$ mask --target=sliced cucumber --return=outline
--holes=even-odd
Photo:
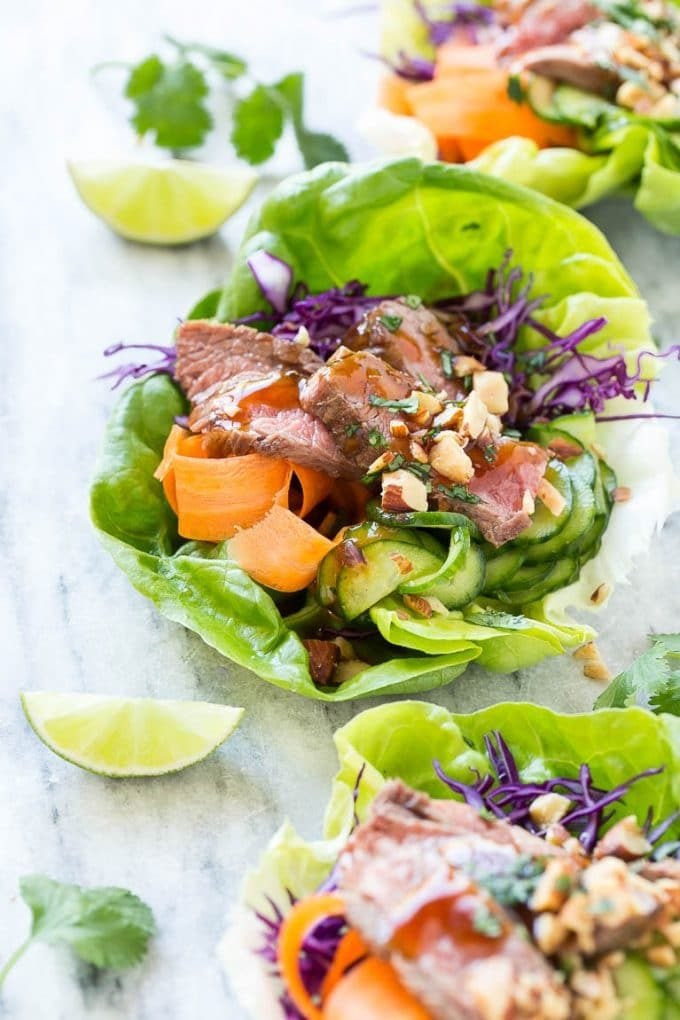
[[[614,973],[614,977],[618,995],[623,1004],[619,1020],[662,1020],[664,1007],[663,996],[660,986],[656,981],[650,967],[638,957],[629,956]]]
[[[527,432],[527,439],[535,442],[544,447],[547,447],[553,439],[560,439],[572,446],[579,446],[581,453],[585,452],[585,447],[582,441],[577,436],[573,435],[569,432],[558,427],[553,423],[533,424]]]
[[[448,578],[435,583],[428,590],[426,594],[439,599],[448,609],[459,609],[473,602],[481,592],[484,585],[486,564],[484,555],[478,545],[471,543],[465,553],[456,571]]]
[[[566,524],[552,539],[526,547],[526,563],[536,563],[555,562],[559,557],[570,553],[572,544],[582,537],[591,526],[595,517],[595,499],[593,490],[579,471],[574,471],[573,464],[568,467],[572,489],[572,509]],[[584,458],[577,458],[574,463]]]
[[[617,487],[617,478],[615,473],[611,467],[604,461],[600,461],[599,466],[602,483],[608,504],[609,511],[614,503],[614,492]]]
[[[375,541],[392,540],[417,545],[423,545],[423,537],[421,533],[410,530],[402,531],[399,527],[387,525],[369,520],[356,525],[346,528],[343,534],[343,542],[352,541],[360,548]]]
[[[537,502],[531,525],[515,539],[515,544],[519,547],[545,541],[558,534],[565,526],[569,518],[572,507],[572,488],[567,467],[560,460],[552,459],[546,468],[545,479],[553,485],[564,499],[565,505],[562,513],[556,516],[541,502]]]
[[[596,424],[594,414],[588,410],[558,417],[552,421],[552,426],[576,440],[585,448],[590,448],[596,440]]]
[[[552,566],[544,578],[535,582],[532,586],[510,591],[499,591],[496,596],[501,601],[514,607],[520,607],[540,600],[550,593],[564,587],[577,578],[579,571],[579,565],[577,561],[565,556]]]
[[[484,592],[488,594],[492,593],[502,586],[505,581],[510,579],[524,563],[524,552],[518,548],[508,548],[491,559],[487,559]]]
[[[552,102],[557,115],[563,123],[592,130],[596,127],[604,114],[620,114],[620,108],[596,95],[566,84],[561,84],[556,88],[552,98]]]
[[[583,564],[593,557],[598,552],[602,537],[607,526],[609,518],[604,514],[599,514],[595,517],[591,526],[577,543],[569,550],[579,557],[581,564]]]
[[[374,500],[367,505],[367,514],[370,519],[385,526],[403,528],[417,528],[450,529],[460,527],[465,527],[473,534],[477,535],[477,527],[471,519],[462,514],[445,511],[417,511],[401,513],[394,513],[383,510]]]
[[[551,562],[525,565],[521,567],[510,577],[506,581],[502,586],[503,592],[508,592],[524,590],[532,587],[544,579],[555,565]]]
[[[327,607],[334,604],[337,592],[337,579],[340,567],[340,562],[337,547],[329,551],[322,561],[318,569],[317,576],[317,589],[319,601],[322,605]]]
[[[549,79],[540,75],[532,75],[526,89],[526,98],[533,111],[544,120],[556,123],[563,123],[561,115],[554,102],[554,95],[557,85]]]
[[[449,550],[447,556],[432,573],[420,576],[414,579],[408,579],[398,586],[398,591],[402,594],[428,594],[430,589],[433,585],[448,581],[458,570],[465,555],[470,546],[470,538],[467,529],[457,528],[451,531]]]
[[[430,551],[410,543],[385,540],[370,543],[361,549],[365,562],[351,565],[341,565],[337,576],[336,589],[337,608],[346,620],[353,620],[383,598],[392,593],[404,580],[435,572],[441,564],[444,554],[439,558]]]

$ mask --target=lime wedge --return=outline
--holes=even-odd
[[[221,167],[181,160],[169,160],[155,163],[108,160],[69,161],[68,169],[80,196],[90,210],[124,238],[148,244],[169,245],[185,244],[211,235],[241,206],[251,192],[258,175],[245,167]]]
[[[26,717],[37,735],[50,749],[67,761],[97,774],[118,778],[160,775],[180,770],[203,759],[216,749],[235,729],[243,713],[242,709],[202,702],[109,697],[92,694],[38,692],[22,692],[21,699]]]

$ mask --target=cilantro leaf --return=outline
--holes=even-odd
[[[520,77],[516,73],[509,76],[507,84],[507,95],[512,101],[518,104],[522,104],[525,100],[526,96]]]
[[[151,909],[135,895],[121,888],[109,887],[85,889],[75,885],[63,884],[45,876],[36,875],[23,877],[20,882],[21,895],[32,913],[31,935],[19,948],[0,971],[0,986],[13,965],[33,942],[40,941],[50,944],[66,943],[85,961],[101,968],[123,969],[139,963],[146,953],[149,939],[155,932],[155,925]]]
[[[253,165],[263,163],[273,155],[276,143],[282,135],[284,124],[284,112],[276,88],[259,84],[246,97],[238,101],[234,110],[231,141],[238,155]]]
[[[680,656],[680,634],[656,634],[651,636],[652,646],[640,655],[627,670],[618,675],[596,700],[594,708],[638,706],[657,713],[662,712],[680,715],[680,670],[672,670],[672,660]]]
[[[298,71],[286,76],[273,86],[283,103],[292,124],[296,140],[306,168],[310,169],[322,162],[331,161],[347,161],[349,157],[346,149],[338,140],[328,134],[310,131],[306,126],[304,120],[304,75]]]
[[[183,43],[167,34],[163,37],[180,52],[183,56],[189,53],[194,53],[204,57],[217,73],[229,81],[236,80],[248,72],[248,65],[246,61],[233,53],[204,44],[195,42]]]
[[[151,55],[131,70],[125,89],[125,94],[137,108],[131,120],[139,135],[153,134],[155,143],[163,148],[179,151],[200,146],[213,123],[212,117],[204,103],[208,88],[204,73],[191,62],[181,59],[171,64],[164,63],[157,55]]]

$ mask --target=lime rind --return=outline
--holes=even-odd
[[[75,693],[38,692],[22,692],[21,701],[26,718],[40,740],[61,758],[90,772],[112,778],[127,778],[165,775],[182,770],[205,759],[224,742],[238,725],[243,714],[243,709],[203,702],[124,698]]]

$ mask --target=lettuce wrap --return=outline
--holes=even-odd
[[[576,208],[583,208],[609,195],[619,193],[631,196],[635,208],[656,228],[668,234],[680,235],[680,120],[676,119],[656,119],[627,110],[594,94],[567,86],[562,113],[559,104],[550,103],[545,110],[531,102],[531,89],[523,99],[547,122],[574,129],[577,148],[561,146],[542,148],[527,137],[512,136],[492,143],[469,163],[477,170],[529,187]],[[454,8],[433,0],[421,4],[413,0],[384,0],[381,54],[388,64],[396,68],[402,60],[430,62],[436,51],[428,34],[427,17],[449,19]],[[364,134],[380,148],[394,154],[420,154],[429,149],[430,159],[436,154],[436,141],[424,124],[414,118],[373,111],[364,116]]]
[[[484,775],[489,769],[483,736],[499,730],[518,764],[523,782],[540,782],[553,776],[576,775],[582,762],[589,764],[595,784],[608,791],[639,773],[663,763],[664,771],[635,783],[616,806],[613,821],[631,813],[642,821],[650,809],[656,819],[671,815],[680,800],[680,718],[653,714],[641,709],[605,710],[589,715],[561,715],[544,708],[518,703],[500,704],[469,715],[455,715],[438,706],[415,702],[402,702],[364,711],[334,735],[340,766],[334,781],[321,841],[306,842],[286,823],[275,835],[257,867],[245,880],[240,903],[233,908],[219,952],[233,991],[250,1016],[271,1020],[284,1015],[278,1002],[281,985],[271,974],[271,965],[255,952],[262,944],[262,926],[254,911],[270,916],[272,902],[285,912],[290,897],[301,898],[314,892],[327,878],[357,819],[363,822],[373,799],[388,778],[400,778],[410,786],[438,798],[452,796],[450,791],[438,778],[432,766],[436,758],[447,777],[469,783],[475,772]],[[676,1016],[680,1005],[679,970],[658,972],[637,955],[627,963],[634,968],[638,986],[646,991],[645,1003],[631,1003],[630,1017],[645,1015],[645,1020]],[[678,838],[678,821],[669,838]]]
[[[631,500],[616,505],[599,554],[588,562],[584,579],[516,613],[498,613],[471,620],[467,613],[428,621],[406,639],[404,623],[385,605],[375,622],[385,640],[372,664],[337,688],[321,690],[311,680],[307,653],[296,633],[287,626],[271,593],[257,584],[229,558],[228,543],[185,542],[178,537],[176,519],[154,474],[173,420],[187,411],[184,397],[171,378],[155,375],[128,388],[111,417],[91,494],[92,519],[105,546],[138,590],[153,600],[163,614],[194,631],[225,656],[283,689],[330,702],[371,695],[417,693],[449,683],[475,659],[488,669],[508,672],[581,645],[593,632],[566,616],[568,606],[592,609],[591,594],[598,587],[605,596],[628,571],[632,555],[640,552],[673,507],[673,487],[664,432],[657,423],[628,421],[598,425],[587,416],[588,441],[604,441],[621,484],[631,488]],[[481,287],[490,266],[500,265],[507,249],[534,281],[535,292],[549,295],[536,317],[553,331],[570,332],[591,316],[605,316],[606,326],[586,342],[588,351],[606,353],[614,343],[633,363],[641,351],[653,350],[648,312],[634,285],[600,232],[578,214],[542,196],[457,166],[406,160],[354,167],[331,163],[283,182],[267,199],[252,220],[225,288],[205,298],[191,314],[230,320],[262,311],[264,300],[246,260],[261,248],[286,261],[313,292],[354,279],[365,281],[371,293],[419,293],[426,302]],[[628,412],[638,401],[623,401]]]

